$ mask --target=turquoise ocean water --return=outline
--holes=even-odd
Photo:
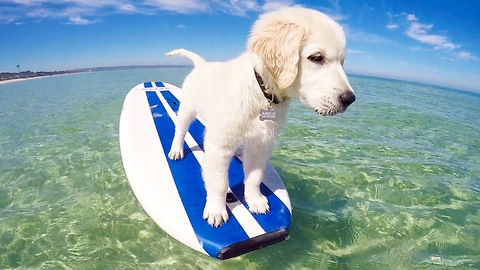
[[[191,250],[167,235],[149,219],[137,202],[125,178],[119,149],[118,122],[124,98],[130,88],[141,82],[163,80],[180,85],[189,68],[150,68],[86,73],[37,79],[0,85],[0,269],[480,269],[480,95],[407,82],[350,75],[351,84],[356,90],[357,100],[345,114],[327,118],[319,116],[298,102],[292,104],[286,128],[279,139],[271,160],[287,186],[294,207],[290,240],[228,261],[218,261]]]

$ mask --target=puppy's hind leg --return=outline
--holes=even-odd
[[[178,113],[177,121],[175,124],[175,133],[170,150],[168,156],[170,159],[175,160],[183,159],[184,155],[184,142],[185,136],[191,123],[195,118],[196,114],[194,110],[189,108],[188,106],[184,106],[183,102],[180,106]]]
[[[263,142],[259,143],[251,143],[246,146],[243,156],[243,160],[245,176],[245,199],[248,205],[250,212],[262,214],[267,213],[270,209],[267,198],[261,193],[260,186],[263,179],[265,167],[271,154],[273,144],[268,142]]]

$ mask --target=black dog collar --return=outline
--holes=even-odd
[[[260,88],[261,89],[263,94],[268,101],[270,103],[279,104],[283,102],[285,100],[281,99],[274,94],[267,92],[266,86],[262,78],[258,72],[254,69],[255,76],[258,84],[259,84]]]

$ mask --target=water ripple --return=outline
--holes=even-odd
[[[189,70],[172,68],[113,71],[81,74],[34,80],[0,86],[0,245],[0,268],[39,269],[417,269],[480,269],[479,237],[480,225],[480,117],[480,96],[423,85],[365,77],[351,76],[351,82],[356,90],[357,100],[345,114],[329,118],[320,117],[298,102],[293,102],[288,123],[273,153],[272,162],[285,181],[293,204],[293,221],[289,240],[244,256],[223,262],[216,261],[187,248],[160,230],[141,209],[127,183],[122,167],[118,142],[118,119],[125,93],[138,82],[165,79],[179,85]]]

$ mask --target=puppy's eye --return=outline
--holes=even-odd
[[[326,64],[326,62],[325,58],[323,54],[315,54],[308,56],[307,59],[315,63],[323,65],[324,64]]]

